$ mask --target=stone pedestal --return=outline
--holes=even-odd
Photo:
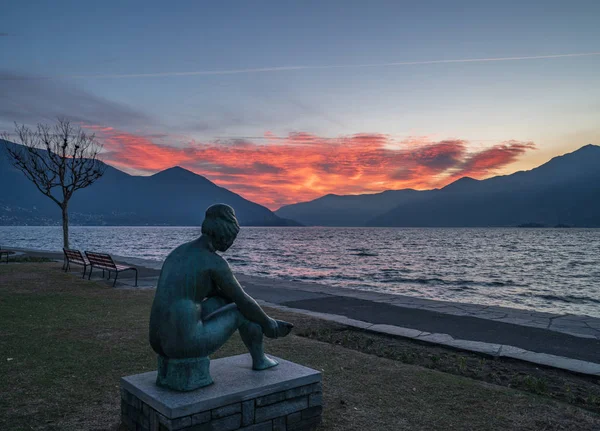
[[[160,386],[178,391],[188,391],[197,389],[209,385],[213,383],[209,370],[210,365],[210,361],[208,357],[204,357],[184,359],[171,359],[158,355],[158,367],[156,384]]]
[[[210,369],[214,384],[189,392],[176,392],[156,385],[157,371],[123,377],[121,381],[121,404],[122,422],[129,430],[147,430],[230,431],[234,430],[265,431],[307,430],[314,429],[321,422],[322,404],[321,372],[278,358],[279,365],[270,369],[259,371],[252,370],[252,361],[249,354],[211,360]]]

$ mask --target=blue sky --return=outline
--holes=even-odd
[[[69,115],[85,124],[105,127],[149,139],[152,144],[181,148],[196,143],[225,142],[233,138],[246,138],[255,145],[269,145],[270,134],[284,139],[295,133],[306,133],[329,140],[359,134],[387,135],[386,147],[407,149],[407,139],[418,139],[422,146],[448,139],[466,141],[465,156],[508,141],[533,142],[535,147],[489,174],[533,167],[555,156],[591,143],[600,144],[600,55],[520,60],[361,67],[352,66],[407,62],[536,56],[600,52],[599,1],[419,1],[334,1],[178,2],[168,5],[164,2],[2,1],[3,18],[0,32],[0,128],[10,129],[13,121],[31,123],[50,120],[57,115]],[[182,76],[169,73],[235,70],[242,73]],[[242,71],[307,65],[299,70]],[[142,173],[153,170],[130,164],[130,170]],[[200,172],[217,181],[215,172]],[[163,73],[167,76],[124,76]]]

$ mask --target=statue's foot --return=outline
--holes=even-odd
[[[263,355],[261,359],[253,361],[253,369],[256,370],[264,370],[278,365],[279,364],[276,360],[269,358],[265,355]]]
[[[277,337],[284,337],[288,335],[291,331],[294,326],[294,325],[288,322],[280,320],[276,320],[277,324],[278,324],[277,333]]]

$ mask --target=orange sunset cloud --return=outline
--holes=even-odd
[[[108,127],[85,126],[95,132],[104,146],[104,161],[123,170],[152,173],[177,165],[190,170],[253,201],[274,209],[287,204],[314,199],[328,193],[343,194],[370,193],[403,188],[428,189],[444,186],[464,175],[479,179],[496,174],[527,151],[536,148],[532,142],[506,141],[475,152],[469,150],[469,142],[457,139],[434,142],[423,140],[396,141],[384,134],[361,134],[331,138],[321,137],[302,132],[279,137],[267,132],[264,139],[258,142],[250,140],[221,140],[205,143],[189,141],[179,146],[166,145],[163,141],[182,139],[166,136],[131,134]]]

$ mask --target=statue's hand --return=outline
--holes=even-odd
[[[289,334],[292,328],[293,328],[293,324],[280,320],[270,319],[268,327],[263,330],[264,335],[269,338],[276,338],[283,337]]]
[[[276,321],[278,325],[277,332],[277,336],[280,337],[284,337],[288,335],[291,331],[294,326],[294,325],[288,322],[279,320],[276,320]]]
[[[269,317],[269,321],[268,326],[263,328],[263,332],[266,337],[271,338],[277,338],[277,333],[278,325],[276,320]]]

